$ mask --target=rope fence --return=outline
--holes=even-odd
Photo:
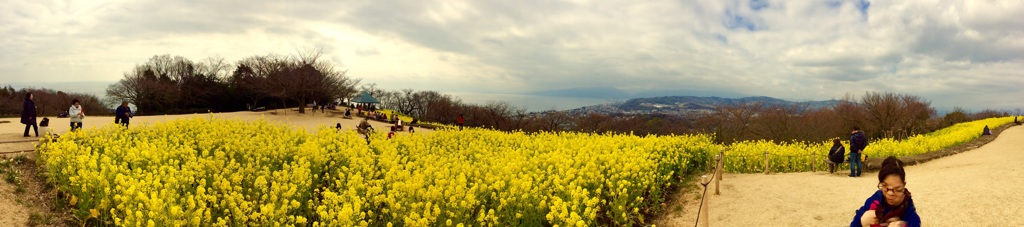
[[[725,150],[723,147],[713,159],[709,169],[710,173],[702,175],[699,183],[703,186],[703,190],[696,220],[693,226],[702,226],[706,227],[710,225],[709,208],[710,204],[708,194],[709,187],[713,182],[715,188],[714,195],[721,195],[720,184],[723,176],[725,161],[728,158],[738,158],[747,164],[747,158],[755,159],[757,157],[763,157],[764,163],[763,170],[765,174],[769,174],[771,167],[771,157],[785,157],[789,165],[793,164],[792,158],[797,157],[811,157],[806,164],[811,165],[813,171],[817,171],[817,158],[819,154],[815,151],[810,154],[798,155],[773,155],[766,149],[762,155],[725,155]],[[823,154],[821,157],[824,158]]]
[[[770,149],[761,154],[747,154],[743,155],[731,154],[727,155],[721,152],[725,165],[723,171],[742,173],[752,173],[761,172],[768,175],[772,172],[801,172],[808,171],[815,172],[818,170],[827,170],[827,151],[813,152],[806,154],[786,155],[770,153]],[[837,164],[837,170],[841,167],[848,168],[848,162],[844,154],[844,162]],[[867,155],[862,155],[861,160],[867,159]]]
[[[708,174],[702,175],[700,183],[703,187],[703,190],[696,220],[695,221],[695,227],[702,223],[701,220],[703,220],[703,226],[705,227],[709,226],[709,202],[704,202],[709,199],[707,195],[708,185],[713,182],[715,187],[715,195],[720,195],[720,183],[722,176],[724,160],[724,148],[715,156],[711,171],[710,176]],[[703,215],[704,219],[700,219]]]

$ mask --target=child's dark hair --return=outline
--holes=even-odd
[[[80,100],[76,99],[73,99],[72,102],[72,104],[79,103],[80,103]]]
[[[883,182],[887,176],[894,174],[900,177],[901,181],[906,181],[905,175],[904,164],[901,160],[898,159],[893,156],[890,156],[883,160],[880,171],[878,176],[879,182]]]
[[[853,130],[858,131],[862,129],[858,126],[854,126],[853,129]]]

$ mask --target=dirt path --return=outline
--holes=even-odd
[[[911,191],[919,214],[926,226],[1024,226],[1024,177],[1024,127],[1010,127],[993,141],[977,149],[906,168],[907,174],[907,188]],[[710,226],[848,226],[855,212],[877,188],[877,172],[864,173],[861,178],[847,178],[848,169],[838,174],[817,173],[757,174],[727,174],[723,177],[721,195],[710,197]],[[693,226],[697,205],[688,204],[667,221],[662,221],[659,225],[672,226]]]

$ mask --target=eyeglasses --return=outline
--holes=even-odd
[[[902,194],[906,191],[905,190],[904,186],[898,186],[891,188],[885,187],[887,186],[883,183],[880,183],[878,186],[879,190],[880,190],[884,193],[892,192],[895,194]]]

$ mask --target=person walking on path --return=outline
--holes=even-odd
[[[879,182],[877,191],[872,196],[867,199],[862,207],[855,212],[855,215],[850,225],[851,227],[872,226],[906,227],[911,226],[916,227],[921,225],[921,221],[920,216],[916,213],[916,209],[910,192],[905,188],[906,184],[906,175],[903,162],[894,157],[890,156],[883,161],[881,169],[878,176]]]
[[[72,106],[69,109],[71,131],[75,131],[77,129],[82,129],[82,121],[85,116],[78,99],[74,99],[72,102]]]
[[[38,126],[36,122],[37,112],[36,106],[33,100],[33,94],[30,92],[28,92],[24,101],[23,110],[21,114],[21,123],[26,125],[24,132],[24,137],[29,137],[29,129],[31,128],[34,130],[36,137],[39,137]]]
[[[122,102],[121,106],[118,107],[115,112],[115,124],[120,124],[124,126],[126,129],[129,125],[129,122],[132,115],[130,107],[128,106],[128,102],[124,101],[126,102]]]
[[[858,177],[861,175],[863,168],[861,158],[861,156],[868,143],[867,139],[863,132],[860,130],[859,126],[855,126],[851,132],[850,141],[850,152],[849,156],[851,173],[850,173],[849,177]]]
[[[845,148],[839,139],[834,139],[834,146],[830,149],[828,157],[825,161],[828,163],[829,173],[835,173],[838,165],[843,162],[843,158],[845,154]]]
[[[462,114],[459,114],[458,118],[457,119],[457,124],[459,128],[459,130],[462,130],[463,128],[464,122],[464,118]]]

